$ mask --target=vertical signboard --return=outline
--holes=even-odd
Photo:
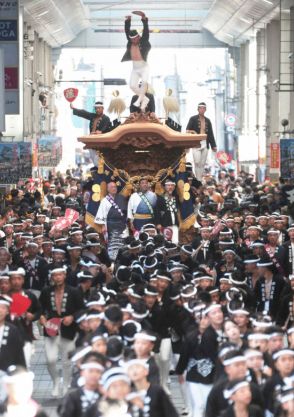
[[[270,155],[271,159],[270,166],[271,169],[279,169],[280,167],[280,144],[278,143],[271,143],[270,151]]]
[[[280,142],[280,162],[281,168],[280,173],[281,177],[288,179],[294,179],[294,139],[292,138],[290,139],[281,139]]]
[[[5,85],[5,114],[19,114],[19,38],[19,30],[18,25],[19,7],[18,0],[6,0],[4,1],[0,1],[0,47],[4,52],[4,63]]]
[[[4,89],[5,85],[4,74],[4,51],[3,51],[0,46],[0,132],[4,132],[5,130],[5,96]]]

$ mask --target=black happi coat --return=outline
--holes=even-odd
[[[287,241],[280,247],[278,255],[280,260],[281,260],[281,264],[284,270],[285,276],[289,277],[288,276],[293,273],[294,267],[293,269],[294,259],[294,254],[292,248],[291,241]]]
[[[288,294],[283,297],[282,298],[279,307],[277,315],[276,322],[277,325],[282,327],[287,326],[285,327],[290,328],[293,324],[294,326],[294,290]]]
[[[6,371],[10,365],[17,365],[21,366],[26,367],[26,364],[23,350],[24,342],[19,331],[16,326],[10,323],[4,322],[4,330],[2,340],[0,344],[0,370]]]
[[[248,417],[264,417],[264,413],[262,409],[258,406],[250,404],[248,408],[248,413],[249,411]],[[230,405],[221,415],[221,417],[236,417],[235,411],[233,405]]]
[[[207,135],[206,143],[207,145],[207,149],[216,147],[216,144],[213,131],[211,122],[208,118],[204,116],[205,120],[205,132]],[[190,118],[188,124],[186,128],[186,130],[193,130],[198,134],[200,134],[200,120],[199,115],[195,115]]]
[[[208,265],[213,266],[216,260],[216,253],[215,242],[213,241],[205,241],[199,237],[199,238],[194,239],[192,243],[192,247],[197,251],[197,254],[194,254],[193,259],[199,263],[200,264],[204,264]]]
[[[66,394],[58,408],[58,413],[60,417],[83,417],[86,413],[97,401],[99,397],[99,394],[95,392],[91,400],[85,395],[83,388],[76,388]]]
[[[272,278],[272,284],[270,293],[269,308],[269,313],[274,320],[277,315],[279,306],[281,301],[280,297],[286,283],[284,279],[278,274],[274,274]],[[262,312],[266,310],[265,291],[265,278],[261,277],[256,283],[255,292],[257,304],[257,310]]]
[[[186,381],[191,382],[205,384],[212,384],[214,376],[215,366],[214,362],[203,351],[201,345],[201,337],[199,332],[196,327],[188,333],[182,345],[182,349],[178,363],[176,369],[176,374],[180,375],[184,373],[185,370],[187,370],[186,377]]]
[[[215,417],[220,415],[223,411],[227,409],[229,405],[229,401],[225,399],[223,393],[225,389],[228,382],[228,378],[225,378],[216,383],[213,387],[208,396],[206,406],[205,417]],[[262,408],[263,408],[263,398],[260,391],[258,386],[254,383],[250,383],[250,387],[252,395],[251,403]]]
[[[157,196],[157,199],[155,209],[155,224],[158,225],[160,224],[162,227],[166,227],[179,224],[178,219],[177,210],[178,206],[178,202],[176,198],[175,199],[175,203],[176,211],[174,211],[174,215],[175,219],[173,224],[171,213],[168,208],[164,195],[160,196]]]
[[[42,256],[36,255],[35,268],[31,267],[28,260],[24,259],[21,265],[26,271],[24,287],[26,289],[43,290],[44,286],[48,284],[48,264]]]
[[[147,57],[149,52],[151,48],[151,45],[149,41],[149,33],[148,18],[144,18],[146,19],[141,19],[143,26],[143,32],[139,43],[139,47],[142,57],[143,61],[147,61]],[[128,41],[127,45],[127,49],[121,61],[123,62],[126,61],[130,61],[131,59],[131,50],[132,42],[130,37],[131,21],[130,19],[126,19],[125,22],[125,33]]]
[[[276,372],[268,379],[263,388],[263,395],[265,402],[265,409],[273,413],[274,411],[275,406],[276,390],[283,386],[287,385],[287,382],[282,378],[278,372]],[[292,375],[293,377],[293,372]]]
[[[146,395],[144,399],[144,416],[155,417],[178,417],[178,413],[175,408],[169,397],[161,386],[157,385],[153,385],[151,384],[148,389]],[[147,407],[150,406],[149,413]]]
[[[18,328],[23,339],[30,342],[34,340],[34,338],[32,328],[32,322],[38,320],[40,317],[42,309],[38,299],[31,291],[27,290],[26,290],[21,293],[21,294],[27,297],[31,300],[31,305],[27,311],[28,312],[33,314],[33,320],[29,322],[23,317],[17,317],[13,320],[13,324]]]
[[[69,315],[73,315],[80,310],[84,308],[84,304],[82,296],[79,290],[70,286],[66,285],[64,289],[64,293],[62,303],[62,311],[60,316],[57,312],[55,302],[55,292],[54,287],[45,287],[42,291],[40,297],[40,302],[42,309],[42,313],[47,319],[54,318],[62,318]],[[73,341],[77,331],[77,326],[74,321],[71,325],[65,326],[63,323],[61,324],[60,333],[62,337]],[[44,328],[44,335],[48,337],[45,329]]]
[[[204,332],[204,333],[201,340],[201,345],[202,351],[205,356],[206,357],[210,358],[215,365],[218,359],[218,349],[221,344],[226,341],[226,339],[223,332],[221,330],[219,335],[212,326],[209,326]]]
[[[81,109],[73,109],[73,115],[75,115],[79,117],[81,117],[90,121],[89,125],[89,129],[91,133],[92,131],[93,125],[96,118],[99,117],[96,113],[89,112],[85,110]],[[98,124],[97,122],[96,130],[98,130],[104,133],[110,130],[111,123],[109,117],[104,114],[103,114],[99,122]]]

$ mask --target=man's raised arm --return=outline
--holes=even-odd
[[[131,16],[126,16],[125,19],[125,33],[128,41],[130,40],[129,36],[131,24]]]

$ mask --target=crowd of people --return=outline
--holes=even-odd
[[[237,175],[233,170],[221,170],[216,178],[205,172],[202,182],[196,180],[191,172],[191,192],[193,196],[196,222],[189,232],[190,242],[183,243],[184,234],[179,234],[178,199],[173,178],[167,178],[162,195],[156,194],[145,177],[140,180],[136,191],[127,200],[118,193],[114,182],[108,184],[107,195],[101,202],[93,226],[85,224],[85,214],[93,179],[83,180],[83,174],[50,177],[35,191],[29,181],[11,192],[1,213],[0,224],[0,381],[0,415],[45,416],[44,411],[32,400],[33,378],[30,365],[36,339],[42,340],[48,371],[52,380],[52,396],[57,400],[59,417],[105,417],[114,416],[175,417],[181,414],[193,417],[294,417],[294,225],[289,198],[293,185],[286,181],[257,183],[252,175],[242,172]],[[68,207],[80,213],[75,222],[64,228],[53,227]],[[176,374],[184,410],[177,410],[173,402],[170,383],[171,374]],[[116,239],[116,252],[110,245]]]

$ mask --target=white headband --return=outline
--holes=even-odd
[[[145,340],[153,342],[157,341],[156,340],[156,336],[149,335],[144,333],[139,333],[135,334],[135,340]]]
[[[283,349],[273,354],[273,356],[272,356],[274,361],[278,359],[280,357],[284,355],[287,355],[294,356],[294,351],[290,349]]]
[[[95,369],[99,370],[103,372],[105,368],[100,364],[96,362],[88,362],[90,363],[85,363],[80,366],[80,369],[83,370],[91,369]]]
[[[213,310],[217,308],[221,308],[221,305],[219,304],[213,304],[209,306],[204,310],[204,314],[206,315]]]
[[[248,359],[252,358],[253,357],[263,357],[263,354],[259,351],[256,350],[254,351],[245,352],[245,358]]]
[[[223,365],[226,366],[230,365],[234,363],[244,361],[242,362],[246,361],[246,358],[244,356],[240,355],[224,360],[223,363]]]
[[[226,399],[228,399],[239,389],[246,386],[249,386],[249,383],[247,381],[243,381],[237,384],[229,390],[224,390],[223,392],[225,400]]]

